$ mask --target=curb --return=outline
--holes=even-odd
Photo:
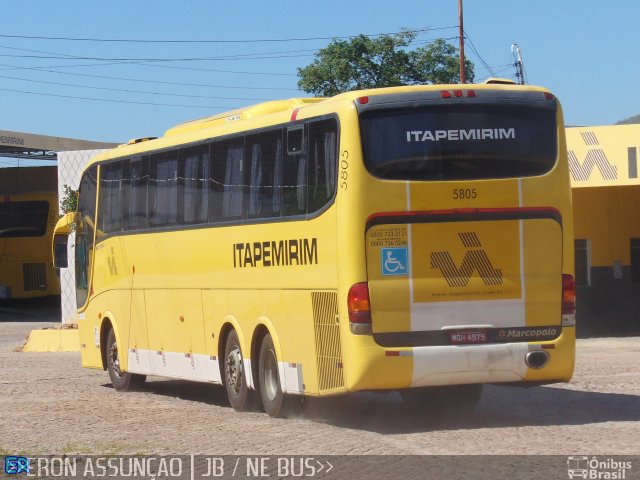
[[[46,330],[32,330],[30,333],[26,343],[22,349],[23,352],[79,352],[79,333],[77,329],[48,329]]]

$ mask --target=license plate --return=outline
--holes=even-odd
[[[487,342],[487,330],[461,330],[459,331],[453,331],[449,332],[449,339],[451,344],[479,344]]]

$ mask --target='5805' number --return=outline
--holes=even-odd
[[[453,193],[452,197],[454,200],[465,199],[474,199],[478,198],[478,194],[476,188],[469,188],[465,189],[453,189]]]

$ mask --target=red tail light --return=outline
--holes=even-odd
[[[576,296],[575,281],[573,275],[563,274],[562,277],[562,315],[568,315],[575,314],[576,308]]]
[[[349,290],[347,301],[348,307],[349,319],[351,323],[364,324],[369,324],[372,322],[371,317],[370,304],[368,286],[367,282],[355,284]]]

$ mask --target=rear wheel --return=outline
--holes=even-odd
[[[268,334],[263,338],[260,350],[259,363],[259,375],[260,393],[264,409],[271,417],[284,417],[291,413],[297,405],[301,405],[301,397],[289,396],[283,393],[279,375],[278,361],[271,335]]]
[[[227,338],[225,350],[224,365],[224,370],[225,384],[230,404],[237,411],[241,411],[254,410],[258,404],[258,399],[257,392],[249,388],[247,384],[243,357],[236,331],[232,330]]]
[[[471,414],[479,401],[482,393],[483,388],[483,384],[473,384],[469,385],[457,385],[438,387],[426,387],[407,389],[400,392],[405,403],[409,408],[439,413],[456,415],[463,414]]]
[[[106,353],[107,351],[107,368],[111,382],[115,390],[120,391],[126,391],[135,390],[141,387],[144,383],[146,379],[145,375],[134,374],[122,371],[121,368],[120,358],[121,352],[119,352],[114,330],[111,328],[107,336]]]

